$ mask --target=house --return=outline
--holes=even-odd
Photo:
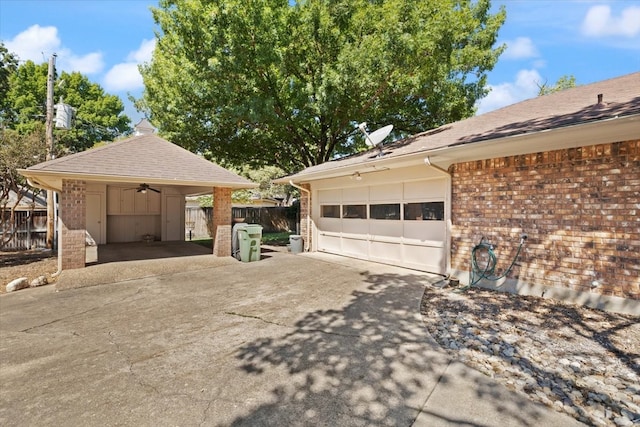
[[[462,282],[468,281],[472,248],[483,239],[496,246],[498,270],[507,268],[516,255],[522,233],[529,235],[507,279],[496,283],[484,280],[479,284],[522,293],[564,298],[598,307],[640,313],[640,72],[531,99],[491,112],[453,123],[382,146],[381,153],[376,149],[311,167],[277,181],[301,188],[301,230],[307,249],[459,277]]]
[[[213,253],[218,256],[231,256],[231,194],[234,189],[253,188],[257,185],[152,133],[144,132],[139,135],[82,152],[41,163],[19,171],[34,186],[59,192],[59,268],[64,269],[83,268],[86,262],[85,232],[99,245],[103,244],[144,241],[178,241],[185,239],[185,197],[189,195],[213,194],[215,205],[213,216],[215,235]]]

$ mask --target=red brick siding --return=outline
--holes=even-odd
[[[310,229],[312,225],[310,217],[311,213],[311,209],[309,193],[301,191],[300,198],[300,233],[304,241],[304,247],[308,247],[311,248],[312,240],[312,233],[307,231],[308,225]],[[303,184],[300,186],[309,191],[311,187],[310,184]]]
[[[61,240],[59,244],[62,255],[61,260],[61,265],[62,269],[72,269],[85,267],[85,254],[86,206],[85,202],[86,192],[86,182],[81,180],[63,180],[59,203],[59,213],[61,232]]]
[[[640,300],[640,140],[623,142],[456,164],[451,166],[452,180],[452,266],[468,271],[471,248],[484,236],[497,245],[498,267],[507,268],[516,251],[520,233],[525,232],[529,237],[517,265],[509,276],[531,284],[569,288],[575,290]]]
[[[231,256],[232,212],[232,200],[231,195],[233,191],[229,188],[225,188],[213,187],[213,230],[215,234],[214,239],[213,254],[217,256]]]

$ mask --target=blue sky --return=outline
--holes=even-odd
[[[575,75],[578,84],[586,84],[626,74],[640,70],[640,0],[595,1],[590,0],[493,0],[494,10],[503,4],[507,11],[507,21],[500,31],[499,42],[509,46],[488,78],[492,93],[478,103],[479,114],[535,96],[541,83],[553,84],[562,75]],[[125,112],[135,123],[142,118],[127,99],[128,93],[139,98],[143,89],[142,80],[137,70],[137,65],[150,60],[155,43],[155,26],[149,7],[157,5],[157,1],[139,0],[0,0],[0,38],[10,50],[18,55],[20,59],[46,62],[52,53],[57,53],[57,69],[68,71],[79,71],[104,88],[106,92],[120,96],[125,104]]]

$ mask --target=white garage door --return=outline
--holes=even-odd
[[[318,197],[320,211],[317,223],[318,233],[317,249],[320,251],[442,274],[446,273],[446,222],[445,196],[447,187],[445,178],[439,178],[395,184],[375,185],[365,187],[327,190],[319,190]]]

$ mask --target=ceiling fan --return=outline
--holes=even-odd
[[[136,192],[141,193],[146,193],[148,189],[157,193],[160,193],[161,191],[150,187],[148,184],[144,183],[142,183],[136,188]]]

